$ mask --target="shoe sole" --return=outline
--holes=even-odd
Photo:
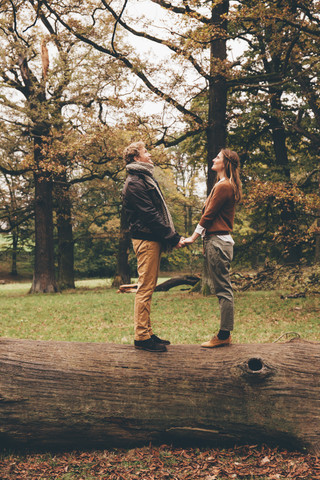
[[[201,345],[202,348],[215,348],[226,347],[231,345],[231,343],[227,343],[218,345],[211,346],[207,346]]]
[[[162,340],[158,339],[160,340],[154,340],[154,343],[160,345],[170,345],[171,343],[170,341],[166,340]]]
[[[167,349],[160,350],[150,349],[143,347],[138,346],[134,346],[135,350],[136,349],[147,351],[154,353],[162,353],[167,351]]]

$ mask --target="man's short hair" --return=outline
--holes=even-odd
[[[131,143],[124,151],[123,157],[127,165],[135,161],[135,157],[139,157],[141,152],[141,150],[145,148],[145,144],[142,140],[137,142]]]

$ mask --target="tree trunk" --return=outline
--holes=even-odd
[[[276,166],[278,167],[280,175],[286,179],[284,180],[290,180],[290,169],[288,159],[287,149],[286,142],[286,133],[285,128],[282,117],[283,115],[282,110],[281,97],[282,91],[280,90],[275,91],[270,88],[271,98],[270,104],[271,108],[271,115],[269,119],[272,134],[273,142],[273,146],[275,154],[276,162]]]
[[[226,36],[227,24],[226,15],[229,9],[229,0],[223,0],[213,5],[211,23],[215,27],[214,38],[211,42],[210,60],[209,101],[207,136],[207,163],[208,167],[207,182],[207,194],[209,194],[215,181],[215,173],[211,170],[212,164],[212,160],[226,144],[227,129],[226,120],[227,88],[226,77],[221,71],[223,68],[223,63],[226,59]]]
[[[312,82],[311,80],[303,69],[302,65],[299,63],[294,65],[294,73],[297,81],[305,98],[307,103],[313,112],[316,124],[319,130],[320,124],[320,107],[318,91],[316,82]],[[317,218],[317,230],[315,234],[315,263],[320,263],[320,211],[316,212]],[[315,151],[320,159],[319,135],[310,133],[312,135],[309,137],[311,140],[310,144],[311,148]],[[318,193],[320,196],[320,162],[319,162]]]
[[[11,232],[12,238],[12,246],[11,265],[11,274],[12,276],[16,276],[18,275],[17,266],[17,260],[18,244],[18,240],[19,236],[18,235],[18,231],[16,227],[14,227]]]
[[[180,275],[182,276],[177,276],[170,278],[170,279],[159,284],[155,288],[154,292],[168,291],[172,288],[183,285],[189,285],[194,286],[200,282],[201,277],[196,275]],[[117,293],[123,293],[136,292],[138,287],[138,283],[133,284],[121,284]]]
[[[2,338],[0,342],[0,445],[6,448],[19,447],[47,449],[52,448],[65,449],[130,446],[161,442],[195,445],[225,445],[263,443],[289,448],[305,448],[320,454],[320,344],[307,342],[279,344],[239,344],[214,350],[201,348],[197,345],[170,345],[166,353],[156,354],[136,349],[128,345],[20,340]]]
[[[317,218],[316,222],[317,226],[317,230],[315,236],[315,263],[318,264],[320,263],[320,208],[317,213]],[[319,188],[318,190],[318,194],[320,197],[320,161],[319,164],[318,183]]]
[[[130,271],[130,267],[128,261],[130,246],[131,241],[127,224],[125,213],[123,208],[121,209],[120,226],[120,231],[118,251],[117,258],[117,272],[112,284],[114,287],[118,287],[123,284],[130,284],[131,278]]]
[[[177,276],[173,277],[166,281],[161,283],[162,284],[157,285],[154,291],[156,292],[163,291],[168,291],[172,288],[173,288],[177,286],[186,285],[195,286],[201,279],[201,277],[197,275],[180,275],[182,276]]]
[[[282,118],[281,90],[270,89],[271,95],[271,116],[269,120],[272,133],[274,151],[276,159],[276,163],[280,176],[286,180],[290,181],[290,168],[288,160],[286,141],[286,133],[284,124]],[[293,201],[288,200],[287,202],[283,202],[281,218],[285,227],[289,226],[288,231],[288,237],[291,238],[298,227],[295,211],[295,205]],[[301,245],[294,242],[288,245],[288,251],[287,255],[283,257],[285,263],[289,265],[295,265],[301,260],[302,252]]]
[[[28,133],[33,140],[34,172],[34,178],[35,200],[34,204],[35,222],[35,255],[33,280],[30,293],[52,293],[57,291],[57,287],[55,279],[54,260],[53,215],[52,188],[52,174],[47,161],[45,152],[48,146],[48,137],[50,132],[52,111],[48,110],[48,104],[46,98],[46,86],[44,81],[38,82],[36,77],[32,72],[29,67],[27,58],[21,53],[19,56],[19,61],[20,71],[25,87],[23,92],[27,100],[29,122],[33,125]]]
[[[43,174],[35,172],[34,176],[35,186],[35,260],[33,281],[30,293],[52,293],[57,291],[54,268],[54,253],[53,230],[52,191],[52,180]]]
[[[226,38],[227,24],[226,15],[229,9],[229,0],[224,0],[213,5],[211,23],[217,30],[211,43],[210,60],[209,101],[207,137],[207,194],[208,196],[216,180],[216,174],[212,170],[212,160],[216,157],[220,150],[226,146],[227,130],[226,114],[227,98],[227,84],[225,75],[221,71],[222,63],[227,59],[227,51]],[[204,295],[210,295],[212,292],[207,272],[207,268],[204,260],[204,266],[202,274],[202,290]]]
[[[57,219],[58,243],[58,284],[60,289],[75,289],[74,276],[74,247],[72,223],[71,212],[72,211],[68,185],[66,177],[65,176],[58,179],[60,183],[55,184],[55,199]]]

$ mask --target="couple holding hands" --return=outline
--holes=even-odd
[[[224,149],[213,159],[211,169],[217,173],[217,180],[205,202],[200,220],[193,234],[187,238],[181,237],[175,230],[172,219],[159,185],[154,177],[154,164],[143,142],[134,142],[126,148],[124,154],[128,176],[123,189],[123,204],[135,253],[137,258],[138,286],[135,298],[134,315],[134,347],[152,352],[165,352],[169,341],[161,339],[153,333],[150,320],[150,311],[152,295],[157,283],[161,252],[173,248],[180,248],[191,244],[202,236],[209,275],[213,283],[220,307],[220,331],[200,347],[213,348],[230,344],[234,320],[234,306],[233,291],[229,274],[234,242],[231,236],[235,212],[235,204],[241,200],[240,164],[238,155],[232,150]]]

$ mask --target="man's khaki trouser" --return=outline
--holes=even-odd
[[[135,340],[146,340],[153,334],[150,319],[150,312],[152,295],[157,283],[158,273],[159,273],[161,250],[161,244],[158,242],[144,240],[132,239],[133,247],[137,258],[138,282],[138,287],[135,298],[134,316]]]
[[[220,329],[223,330],[229,331],[233,330],[234,322],[234,300],[233,289],[231,283],[229,271],[231,262],[233,257],[233,245],[222,240],[215,235],[209,237],[205,237],[204,244],[209,276],[214,286],[215,292],[219,300],[220,310]]]

